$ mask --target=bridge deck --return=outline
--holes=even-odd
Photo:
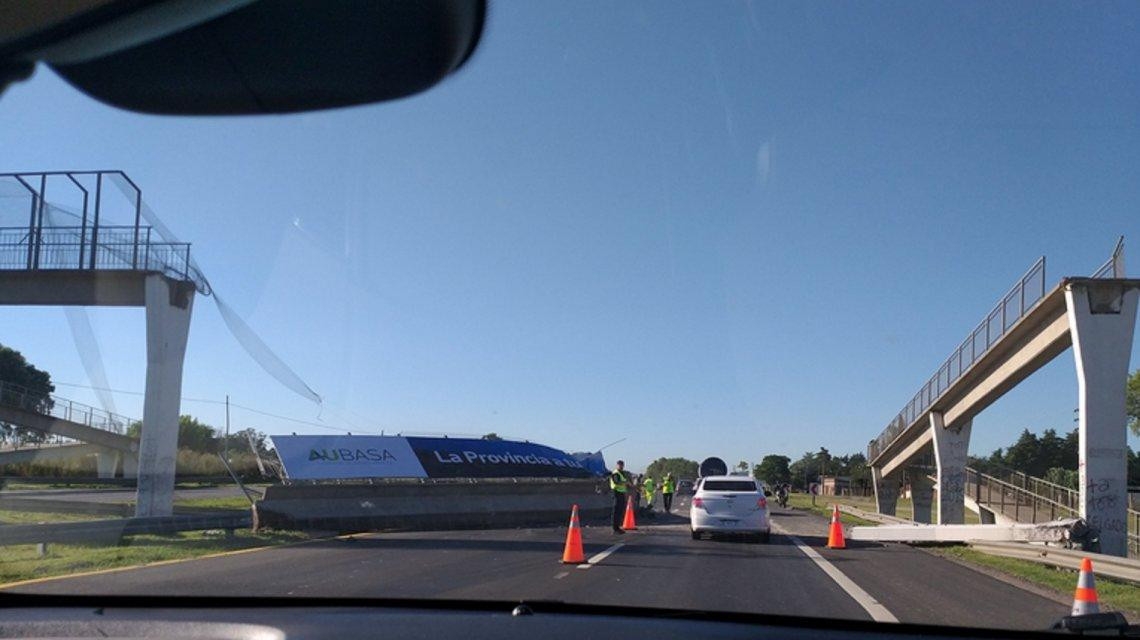
[[[1092,278],[1068,277],[1049,291],[936,398],[908,424],[869,462],[882,468],[884,474],[904,465],[933,443],[929,428],[931,412],[940,412],[948,429],[972,418],[1034,372],[1072,346],[1064,292],[1073,283],[1092,282]],[[1094,281],[1102,284],[1115,282],[1124,287],[1140,287],[1140,279],[1109,279],[1101,278]]]

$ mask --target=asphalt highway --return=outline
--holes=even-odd
[[[369,534],[157,566],[15,586],[11,590],[32,593],[89,594],[248,595],[354,597],[429,597],[471,599],[550,600],[686,609],[707,609],[863,619],[886,616],[907,622],[1042,629],[1067,612],[1068,606],[927,552],[902,545],[852,544],[845,550],[826,550],[826,520],[803,512],[774,510],[774,534],[769,545],[730,540],[691,540],[683,503],[679,515],[642,518],[639,530],[618,536],[605,527],[587,526],[582,529],[588,563],[582,566],[560,564],[565,528]]]

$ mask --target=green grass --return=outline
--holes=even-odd
[[[808,511],[829,519],[832,515],[833,505],[837,502],[843,504],[852,504],[851,500],[862,500],[858,498],[827,496],[817,496],[813,507],[810,494],[792,493],[789,497],[788,505],[796,509]],[[876,526],[880,523],[867,520],[840,511],[840,521],[844,524],[850,526]],[[873,510],[860,503],[855,503],[854,506],[868,510]]]
[[[251,506],[249,500],[242,496],[234,496],[230,497],[210,498],[181,499],[175,500],[174,505],[177,507],[189,507],[206,510],[248,510]]]
[[[49,544],[47,556],[39,558],[35,545],[4,546],[0,555],[0,584],[36,578],[64,575],[82,572],[140,565],[160,561],[189,558],[226,551],[255,547],[284,544],[308,539],[305,534],[297,532],[268,531],[255,534],[247,530],[236,531],[233,537],[227,538],[222,530],[162,535],[145,535],[133,536],[117,546],[100,546]]]
[[[106,519],[114,517],[109,515],[66,513],[48,513],[4,510],[0,510],[0,525],[23,524],[34,524],[44,522],[55,522]]]
[[[1053,567],[1025,560],[988,555],[965,546],[947,546],[930,548],[935,553],[956,558],[970,563],[991,568],[1038,585],[1046,587],[1065,595],[1071,595],[1075,588],[1077,580],[1077,571]],[[1112,608],[1120,610],[1131,618],[1137,617],[1140,610],[1140,587],[1134,584],[1116,581],[1100,576],[1096,576],[1098,599]]]
[[[134,485],[124,485],[84,482],[70,482],[61,477],[57,482],[45,483],[38,483],[22,482],[15,480],[0,482],[0,489],[7,490],[33,490],[56,489],[134,489]],[[232,481],[224,483],[189,480],[178,480],[175,485],[176,489],[212,488],[222,486],[233,486]],[[269,485],[263,483],[256,484],[246,484],[247,487],[262,488]]]

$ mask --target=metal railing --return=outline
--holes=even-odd
[[[1125,278],[1123,258],[1124,239],[1122,235],[1118,241],[1112,254],[1107,261],[1098,268],[1092,275],[1093,278]]]
[[[1008,479],[998,478],[967,467],[966,491],[977,503],[1016,521],[1033,523],[1046,522],[1060,518],[1079,517],[1079,491],[1017,472]],[[1127,537],[1129,557],[1140,557],[1140,511],[1127,509]]]
[[[0,381],[0,404],[39,414],[47,415],[71,422],[123,435],[127,427],[134,421],[129,418],[81,403],[40,391],[31,390],[16,384]]]
[[[1079,504],[1080,494],[1079,490],[1062,485],[1012,469],[1002,468],[985,475],[1021,488],[1035,495],[1047,498],[1070,509],[1075,513],[1079,510]]]
[[[104,226],[96,231],[89,227],[45,227],[33,233],[24,227],[0,227],[0,270],[124,270],[157,271],[180,280],[191,280],[190,244],[159,241],[150,227],[139,227],[137,244],[135,239],[136,227]]]
[[[1019,320],[1045,295],[1045,257],[1041,256],[998,303],[968,337],[955,350],[888,425],[879,436],[868,445],[868,459],[873,460],[932,405]]]

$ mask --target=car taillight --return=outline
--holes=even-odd
[[[693,499],[692,506],[694,507],[704,509],[704,502],[702,498],[696,497]]]
[[[767,507],[767,502],[766,497],[761,496],[758,500],[757,503],[758,508],[766,509]]]

